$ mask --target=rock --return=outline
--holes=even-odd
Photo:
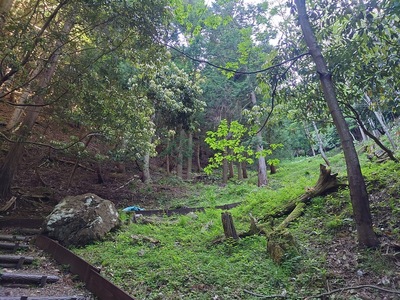
[[[120,225],[119,215],[114,205],[111,201],[103,199],[94,194],[89,193],[76,196],[69,196],[65,198],[58,204],[55,207],[51,214],[46,218],[44,232],[50,237],[60,241],[63,245],[68,246],[72,245],[77,246],[82,246],[101,239],[111,230]]]

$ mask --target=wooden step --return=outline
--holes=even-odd
[[[0,247],[1,249],[14,250],[14,251],[18,249],[24,248],[28,248],[30,246],[28,245],[19,243],[19,242],[16,243],[0,242]]]
[[[28,296],[10,297],[1,297],[0,295],[0,300],[86,300],[86,298],[81,296],[58,296],[48,297]]]
[[[3,283],[34,284],[38,284],[43,287],[46,283],[53,283],[58,281],[59,277],[58,276],[48,275],[35,275],[31,274],[13,273],[2,273],[4,274],[0,274],[0,282]]]
[[[7,241],[28,241],[32,238],[30,236],[14,235],[4,234],[0,234],[0,240]]]
[[[17,269],[21,268],[23,264],[30,264],[33,262],[34,258],[30,256],[12,255],[0,255],[0,266],[5,267],[17,268]]]

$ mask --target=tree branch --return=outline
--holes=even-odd
[[[352,112],[354,116],[351,118],[355,119],[358,124],[363,132],[369,137],[385,152],[386,152],[390,159],[391,159],[396,162],[399,160],[395,157],[393,152],[381,143],[379,139],[377,137],[367,130],[361,119],[359,114],[354,107],[347,103],[342,101],[339,102],[342,104]]]
[[[400,295],[400,291],[396,290],[392,290],[383,288],[373,285],[360,285],[358,286],[345,287],[343,288],[337,289],[324,293],[314,296],[309,296],[305,298],[305,300],[310,299],[318,298],[322,298],[329,295],[347,290],[357,289],[370,288],[382,291],[389,293],[398,294]]]
[[[20,143],[34,145],[45,147],[55,150],[59,151],[68,149],[80,142],[82,142],[85,138],[89,137],[98,136],[104,136],[104,134],[100,133],[90,133],[86,135],[77,141],[70,144],[65,147],[60,148],[52,146],[48,144],[40,143],[36,142],[24,141],[13,140],[9,138],[4,134],[1,131],[0,133],[0,137],[11,143]]]
[[[284,293],[283,293],[280,295],[264,295],[255,293],[245,289],[244,291],[243,289],[244,292],[253,296],[258,297],[263,299],[280,298],[286,298],[286,294]]]
[[[219,69],[229,72],[231,72],[235,73],[239,75],[248,75],[262,73],[273,69],[292,61],[296,61],[304,56],[309,55],[311,54],[309,52],[303,53],[299,55],[281,62],[272,66],[263,69],[251,71],[240,71],[227,68],[220,66],[217,65],[206,60],[194,58],[186,53],[171,45],[165,44],[167,43],[161,43],[167,47],[172,49],[193,61],[195,61],[200,63],[204,63],[213,67]]]
[[[271,109],[267,116],[267,117],[263,124],[260,128],[256,133],[256,134],[262,131],[265,127],[267,123],[273,112],[274,108],[275,104],[274,106],[276,92],[279,80],[289,71],[295,62],[299,59],[304,56],[304,54],[300,56],[298,56],[292,60],[291,58],[291,64],[286,69],[279,77],[274,83],[273,92],[272,90],[271,99]]]

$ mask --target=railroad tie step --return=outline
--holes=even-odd
[[[22,244],[18,241],[14,243],[4,242],[0,242],[0,248],[3,249],[15,251],[22,248],[24,249],[29,248],[29,245],[25,244]]]
[[[1,297],[0,295],[0,300],[86,300],[86,298],[81,296],[56,296],[48,297],[28,296],[10,297]]]
[[[30,264],[33,262],[34,258],[30,256],[12,255],[0,255],[0,266],[2,267],[15,268],[19,269],[23,267],[21,266],[24,264]]]
[[[0,240],[5,241],[29,241],[31,238],[31,236],[16,235],[4,234],[0,234]]]
[[[0,274],[0,282],[3,283],[34,284],[39,284],[39,286],[43,287],[47,283],[54,283],[58,281],[59,277],[58,276],[50,275],[35,275],[31,274],[11,273],[2,273],[4,274]]]

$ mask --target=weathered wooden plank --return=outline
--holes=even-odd
[[[0,242],[0,248],[10,250],[14,250],[22,248],[28,248],[29,246],[29,245],[18,243],[12,243],[4,242]]]
[[[81,296],[58,296],[50,297],[26,296],[20,296],[18,297],[0,297],[0,300],[86,300],[86,298]]]
[[[58,281],[59,277],[58,276],[50,275],[35,275],[31,274],[13,273],[2,273],[4,274],[0,274],[0,282],[4,282],[23,283],[34,283],[39,284],[43,286],[46,283],[53,283]]]
[[[16,235],[12,235],[0,234],[0,240],[7,241],[27,241],[31,238],[27,236]]]
[[[24,263],[28,264],[33,262],[34,258],[30,256],[12,255],[0,255],[0,263],[18,263],[22,258]]]

